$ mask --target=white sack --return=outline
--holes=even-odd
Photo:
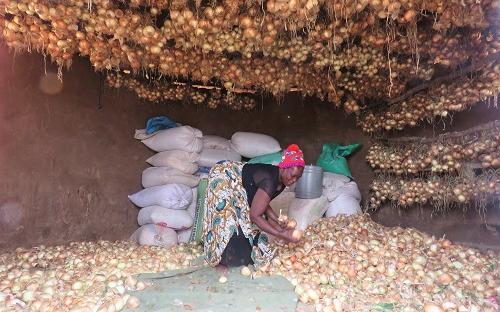
[[[230,140],[227,139],[219,136],[211,135],[204,135],[203,138],[203,148],[206,149],[217,149],[231,151]]]
[[[147,139],[155,135],[157,132],[152,133],[150,134],[146,134],[146,129],[139,129],[135,130],[134,138],[142,141],[143,140]]]
[[[351,215],[361,213],[360,201],[356,198],[350,195],[345,194],[338,196],[335,200],[328,204],[326,213],[326,217],[331,217],[339,215]]]
[[[357,185],[356,182],[352,181],[347,183],[346,183],[338,187],[329,187],[331,188],[324,187],[323,190],[323,195],[327,197],[329,201],[333,201],[337,198],[342,195],[348,195],[358,200],[358,203],[361,199],[361,194]]]
[[[288,216],[296,220],[297,222],[297,229],[304,230],[309,225],[323,216],[327,208],[328,200],[324,195],[320,197],[315,199],[302,199],[296,198],[292,201],[288,211]]]
[[[202,133],[200,130],[187,126],[178,127],[157,131],[155,135],[142,141],[147,146],[153,150],[159,152],[173,150],[180,150],[197,153],[201,152],[203,145],[202,137],[203,137]]]
[[[166,185],[149,187],[127,197],[137,206],[142,207],[152,206],[156,205],[171,209],[186,209],[192,200],[192,191],[190,187],[180,184],[170,184]]]
[[[342,186],[350,181],[350,178],[343,175],[329,172],[323,172],[323,186],[327,188],[333,188]]]
[[[197,189],[198,188],[194,187],[192,189],[192,199],[191,203],[188,207],[187,210],[190,215],[194,220],[195,216],[197,205],[197,196],[198,194]]]
[[[138,229],[131,235],[130,240],[131,240],[141,245],[147,245],[165,247],[170,247],[177,244],[178,241],[177,234],[173,229],[159,225],[151,224],[146,225],[142,226]]]
[[[241,155],[233,151],[222,150],[218,149],[203,149],[201,153],[200,157],[198,161],[198,165],[204,167],[210,167],[214,166],[218,162],[224,160],[241,161]]]
[[[182,151],[177,150],[173,151],[168,151],[157,153],[145,161],[153,166],[158,167],[170,167],[178,170],[184,173],[189,174],[194,174],[198,170],[198,166],[196,162],[199,160],[199,154],[195,153],[190,153]]]
[[[192,231],[193,228],[189,228],[189,229],[178,231],[177,230],[178,243],[188,243],[190,240],[190,238]]]
[[[169,151],[165,151],[157,153],[151,157],[145,162],[147,162],[151,164],[150,159],[152,162],[156,162],[160,163],[165,162],[172,159],[177,159],[182,160],[188,162],[196,162],[200,159],[200,155],[201,154],[197,153],[188,152],[180,150],[173,150]]]
[[[237,132],[232,135],[231,141],[231,148],[238,153],[243,156],[249,158],[253,158],[259,156],[272,153],[279,152],[281,149],[280,145],[278,141],[272,137],[264,134],[253,133],[249,132]]]
[[[145,169],[142,174],[142,184],[144,188],[168,184],[183,184],[190,187],[194,187],[198,185],[200,178],[193,175],[186,174],[181,171],[174,168],[166,167],[151,167]]]
[[[193,162],[197,162],[200,158],[200,153],[181,151],[183,150],[169,150],[171,151],[167,151],[159,152],[153,156],[157,156],[157,159],[179,159],[184,161]]]
[[[140,209],[137,219],[139,225],[150,224],[162,224],[170,228],[177,230],[181,230],[189,228],[193,225],[193,218],[189,214],[188,210],[179,210],[169,209],[159,206],[149,206],[144,208]]]

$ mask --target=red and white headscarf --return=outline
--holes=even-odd
[[[283,151],[282,158],[279,164],[277,165],[281,168],[302,167],[306,166],[305,165],[305,160],[304,162],[303,152],[302,152],[297,144],[291,144]]]

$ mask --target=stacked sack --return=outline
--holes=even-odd
[[[275,153],[281,151],[280,143],[277,140],[270,136],[263,134],[248,132],[237,132],[232,135],[230,143],[230,148],[245,158],[253,158],[269,154]]]
[[[203,137],[203,148],[198,163],[200,167],[200,174],[206,174],[212,166],[221,161],[225,160],[236,161],[240,161],[244,158],[252,158],[272,153],[279,152],[281,148],[277,140],[267,135],[257,133],[245,132],[237,132],[232,135],[231,140],[230,140],[214,135],[207,135]]]
[[[343,175],[329,172],[323,172],[323,196],[327,197],[328,203],[326,213],[326,217],[331,217],[339,215],[351,215],[361,213],[360,200],[361,202],[361,194],[357,185],[352,179]]]
[[[193,193],[191,188],[185,185],[179,184],[168,184],[164,185],[149,187],[128,197],[137,206],[141,208],[138,215],[138,223],[141,227],[132,234],[131,240],[135,241],[141,245],[151,245],[167,247],[174,245],[178,243],[178,233],[175,231],[181,231],[190,228],[193,224],[193,219],[187,210],[188,206],[193,202]]]
[[[146,137],[138,135],[136,130],[136,138],[141,138],[144,144],[158,153],[149,158],[146,162],[153,166],[144,170],[142,174],[142,184],[145,189],[130,196],[129,199],[137,206],[141,208],[138,217],[140,227],[130,238],[142,245],[170,246],[178,243],[178,236],[193,226],[193,217],[189,210],[193,204],[196,205],[196,196],[199,179],[195,174],[198,170],[198,162],[203,147],[202,132],[189,126],[180,126],[158,131]]]
[[[224,160],[241,161],[241,155],[233,150],[229,140],[225,138],[213,135],[205,135],[203,138],[203,147],[198,163],[199,167],[198,176],[205,177],[212,166],[214,166],[218,162]]]

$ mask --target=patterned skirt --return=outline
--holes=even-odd
[[[242,182],[242,169],[244,164],[240,162],[224,161],[213,166],[209,173],[207,189],[205,199],[205,212],[203,232],[204,236],[204,256],[208,264],[214,266],[219,264],[222,255],[231,237],[240,229],[252,247],[251,257],[255,265],[259,266],[270,262],[274,256],[275,251],[270,249],[268,236],[251,223],[250,218],[250,206],[248,202],[247,195]],[[257,238],[257,242],[253,241]]]

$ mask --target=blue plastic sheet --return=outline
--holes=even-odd
[[[168,129],[172,128],[177,127],[177,124],[166,116],[159,116],[155,117],[149,118],[146,124],[146,134],[148,135],[160,130]]]

